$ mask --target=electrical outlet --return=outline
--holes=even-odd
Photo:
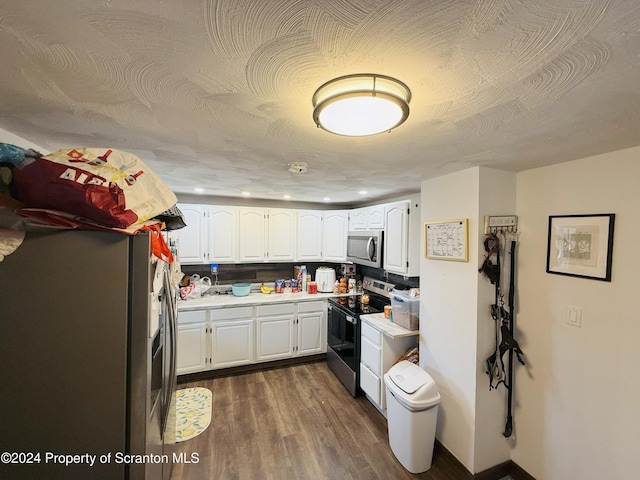
[[[582,308],[575,306],[567,306],[567,312],[566,323],[573,326],[580,328],[582,323]]]
[[[211,264],[211,274],[214,275],[218,273],[218,264]]]

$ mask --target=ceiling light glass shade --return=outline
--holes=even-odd
[[[410,89],[403,83],[390,77],[374,74],[356,74],[337,78],[324,84],[316,90],[312,99],[314,108],[313,117],[317,126],[335,134],[350,136],[364,136],[376,134],[391,130],[404,122],[409,115]]]

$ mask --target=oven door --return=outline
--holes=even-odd
[[[328,366],[332,370],[353,396],[357,395],[359,382],[360,344],[360,332],[358,319],[339,308],[329,303],[328,312],[328,338],[327,358]]]

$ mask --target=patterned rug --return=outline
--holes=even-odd
[[[200,387],[193,387],[176,391],[176,442],[186,441],[202,433],[209,425],[211,420],[212,400],[212,392],[208,389]]]

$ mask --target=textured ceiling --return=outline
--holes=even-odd
[[[254,198],[277,199],[288,193],[294,201],[321,202],[327,195],[334,203],[361,203],[418,190],[422,180],[478,165],[517,171],[640,145],[640,3],[636,0],[478,0],[395,0],[164,0],[1,0],[0,7],[0,126],[50,151],[68,147],[112,147],[138,154],[179,195],[200,187],[208,195],[237,197],[246,189]],[[412,89],[408,122],[389,133],[359,138],[338,137],[315,127],[312,118],[311,98],[315,89],[330,78],[365,71],[397,77]],[[289,173],[287,164],[300,161],[310,164],[306,174]]]

